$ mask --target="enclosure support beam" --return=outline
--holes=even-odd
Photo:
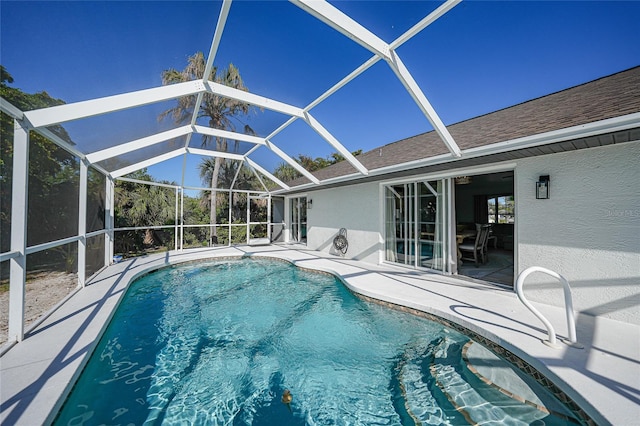
[[[65,122],[146,105],[204,92],[206,88],[200,80],[187,82],[130,92],[122,94],[62,105],[28,111],[24,113],[31,124],[36,128],[49,126]]]
[[[181,252],[183,251],[184,237],[184,188],[182,185],[180,188],[180,222],[179,220],[180,226],[180,240],[179,251]],[[177,246],[176,249],[178,249]]]
[[[174,250],[178,250],[178,241],[179,235],[178,237],[179,225],[179,189],[177,186],[175,189],[175,217],[174,224],[175,222],[174,231]]]
[[[105,261],[104,259],[105,266],[108,266],[112,261],[114,254],[114,222],[115,188],[114,181],[110,176],[106,176],[105,201],[105,228],[107,232],[105,234]]]
[[[26,256],[27,218],[28,207],[29,129],[25,128],[19,121],[14,120],[13,170],[11,224],[11,250],[21,253],[10,260],[9,321],[8,342],[16,341],[21,342],[24,337],[24,319],[26,284]]]
[[[78,241],[77,266],[78,287],[85,287],[86,275],[86,227],[87,205],[87,190],[88,164],[85,160],[81,160],[80,163],[79,190],[79,200],[78,233],[80,238]]]
[[[373,33],[329,3],[325,1],[299,0],[290,0],[296,5],[317,18],[378,56],[385,58],[389,55],[389,48],[387,44]]]
[[[315,131],[330,144],[356,169],[363,175],[368,175],[369,173],[367,169],[330,133],[309,113],[305,113],[305,120],[314,131]]]
[[[446,127],[428,100],[415,80],[395,51],[391,51],[391,58],[388,62],[397,77],[414,100],[423,113],[431,124],[438,135],[452,155],[457,158],[461,157],[461,151]]]

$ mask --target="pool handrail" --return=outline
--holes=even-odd
[[[525,297],[523,288],[525,279],[532,273],[537,272],[541,272],[556,278],[562,283],[564,295],[569,340],[568,344],[573,347],[582,349],[584,346],[577,342],[575,322],[571,291],[569,283],[563,276],[549,269],[538,266],[533,266],[526,269],[519,274],[516,283],[516,292],[519,299],[537,318],[541,320],[547,329],[548,335],[548,340],[543,340],[543,343],[554,348],[559,348],[562,346],[557,343],[555,330],[552,325]]]

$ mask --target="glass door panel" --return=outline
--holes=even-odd
[[[446,206],[444,190],[445,186],[443,180],[435,180],[385,186],[385,259],[391,262],[403,264],[414,267],[421,267],[443,271],[445,270],[445,256],[447,223]]]
[[[416,257],[416,249],[417,245],[416,230],[417,223],[416,216],[415,183],[405,184],[405,211],[404,224],[405,228],[404,232],[407,250],[404,263],[408,265],[415,265]]]
[[[396,186],[387,186],[385,189],[385,260],[391,262],[398,262],[400,256],[403,252],[401,244],[402,240],[401,229],[403,205],[403,197],[401,194],[402,190],[398,191],[400,187]]]
[[[292,198],[290,201],[291,212],[290,231],[290,237],[292,241],[306,243],[307,233],[307,220],[306,201],[306,197],[302,197],[298,198]]]
[[[420,214],[420,237],[421,255],[418,266],[439,270],[443,270],[444,246],[444,242],[446,238],[445,207],[443,192],[443,181],[426,181],[418,183],[418,191]]]

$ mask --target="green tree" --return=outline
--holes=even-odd
[[[344,156],[336,152],[327,157],[318,157],[314,159],[313,158],[303,154],[299,154],[293,159],[311,173],[313,172],[345,160]],[[302,176],[294,167],[287,163],[283,162],[278,165],[274,171],[274,176],[285,182],[291,181]],[[359,156],[362,152],[361,148],[351,153],[355,156]]]
[[[117,181],[115,189],[115,215],[116,227],[137,227],[171,225],[175,223],[175,194],[173,190],[162,186],[141,184],[124,181]],[[120,240],[122,245],[119,245],[119,252],[126,252],[140,249],[144,247],[163,243],[158,233],[152,229],[147,228],[142,239],[134,232],[125,232]],[[127,176],[139,180],[151,182],[156,182],[148,173],[146,169],[142,169]]]
[[[245,117],[251,112],[251,106],[247,103],[237,100],[222,97],[216,94],[207,92],[203,96],[202,102],[196,114],[198,118],[207,118],[210,127],[220,129],[234,131],[241,125],[244,133],[251,134],[256,134],[240,117]],[[164,85],[203,79],[206,65],[202,51],[188,58],[187,66],[181,72],[174,69],[165,70],[162,74],[162,81]],[[196,96],[185,96],[178,99],[178,104],[160,115],[160,120],[170,116],[176,124],[190,123],[196,106]],[[219,70],[214,67],[207,79],[239,90],[248,91],[241,77],[238,69],[231,62],[227,68]],[[215,150],[228,152],[228,139],[203,135],[202,145],[207,146],[215,142]],[[224,159],[216,157],[213,172],[211,176],[211,188],[215,189],[218,185],[219,172]],[[213,190],[210,201],[211,210],[210,215],[211,224],[216,225],[216,194]],[[213,226],[209,244],[213,245],[214,238],[217,234],[217,229]],[[234,140],[234,146],[237,150],[238,142]]]
[[[27,244],[32,245],[52,241],[77,234],[78,219],[78,190],[79,164],[78,159],[36,132],[30,132],[29,170],[28,219],[29,226],[27,238]],[[2,112],[0,126],[0,250],[9,251],[11,221],[14,119]],[[26,93],[19,89],[11,86],[14,82],[14,77],[0,64],[0,96],[22,111],[26,111],[64,104],[62,100],[53,98],[44,91],[33,94]],[[34,270],[41,262],[50,263],[52,259],[46,259],[48,250],[32,255],[29,268]],[[68,143],[73,144],[67,132],[62,126],[56,125],[48,128]]]
[[[231,189],[232,185],[234,189],[245,190],[252,190],[263,189],[260,183],[256,177],[247,167],[243,167],[242,161],[227,160],[221,163],[218,172],[218,187]],[[246,194],[234,192],[230,201],[225,193],[224,198],[219,195],[215,197],[216,201],[215,205],[216,211],[216,223],[218,223],[219,216],[224,224],[231,208],[232,219],[244,217],[247,205],[247,199]],[[215,159],[211,158],[207,158],[202,160],[198,167],[199,171],[199,175],[203,183],[207,184],[211,181],[212,174],[215,173]],[[207,205],[211,205],[212,191],[202,191],[201,196],[201,202],[203,206]],[[214,241],[221,240],[216,233]],[[233,223],[246,223],[241,221]]]

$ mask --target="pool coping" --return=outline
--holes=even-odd
[[[24,340],[7,351],[0,359],[0,423],[22,425],[49,424],[53,419],[105,328],[130,282],[142,275],[162,267],[185,262],[212,258],[254,256],[283,259],[304,268],[337,274],[349,289],[360,295],[435,316],[470,331],[523,360],[550,380],[598,424],[632,425],[640,416],[640,326],[599,317],[577,314],[577,336],[584,349],[578,349],[565,345],[560,349],[553,349],[541,343],[546,337],[546,329],[518,300],[513,291],[457,278],[385,265],[373,265],[320,252],[285,245],[229,247],[176,251],[129,259],[105,268],[89,280],[86,287],[72,296],[32,331]],[[567,336],[564,309],[542,304],[534,304],[553,323],[559,336]]]

